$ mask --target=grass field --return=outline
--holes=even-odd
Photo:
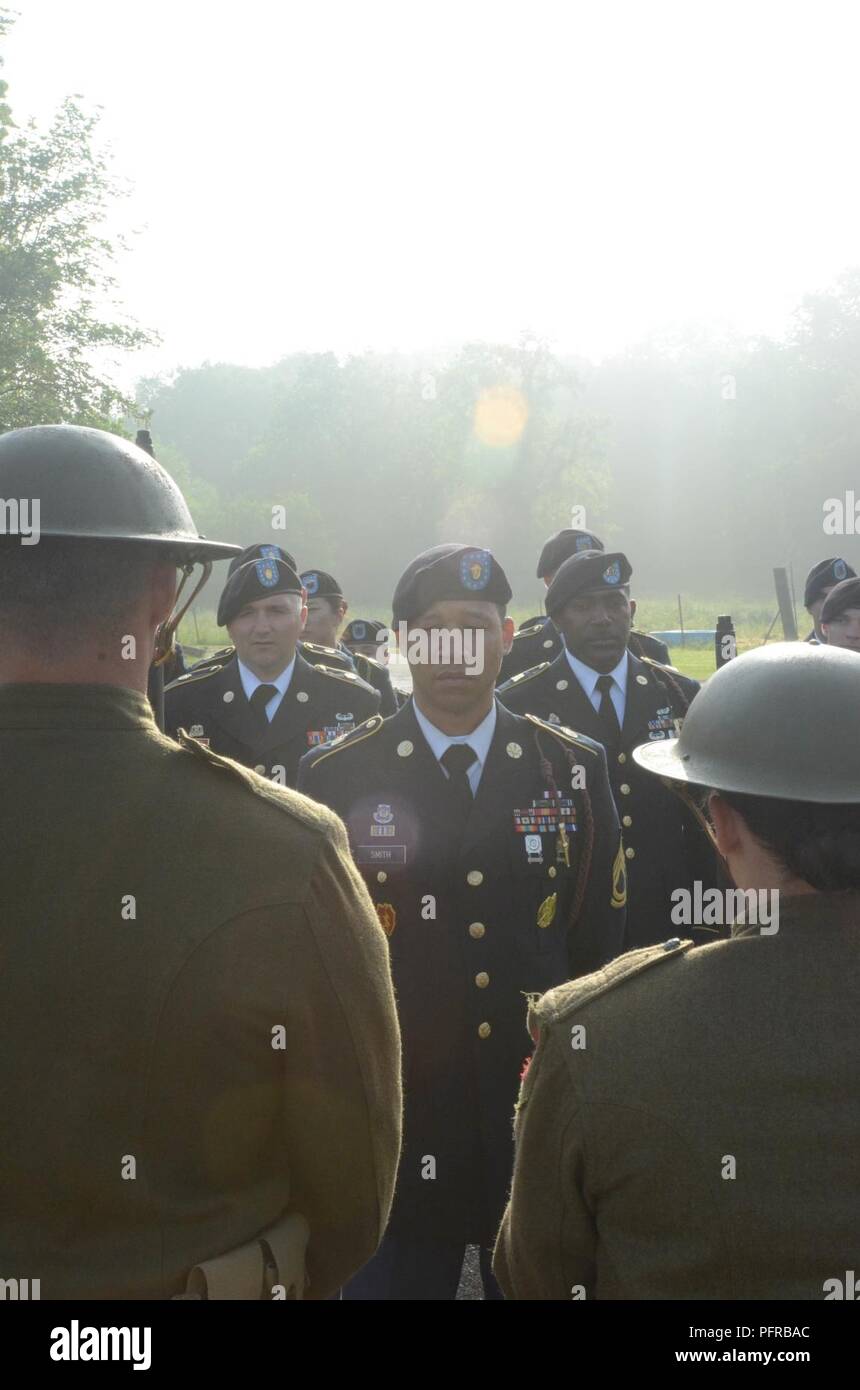
[[[684,627],[689,630],[714,628],[718,614],[729,613],[733,618],[740,652],[762,644],[774,615],[774,609],[761,602],[728,598],[718,602],[693,597],[683,599]],[[229,639],[225,630],[217,627],[212,609],[186,615],[180,629],[180,642],[205,654],[227,644]],[[679,625],[676,599],[638,599],[636,626],[648,631],[677,629]],[[703,646],[672,646],[671,653],[673,664],[684,673],[699,680],[705,680],[715,669],[713,645]],[[351,612],[357,616],[377,615],[384,621],[387,617],[387,605],[351,603]],[[537,613],[537,604],[527,606],[519,604],[509,609],[516,626]],[[781,626],[778,621],[771,632],[770,641],[782,640]],[[801,637],[806,636],[805,613],[798,616],[798,628]],[[195,651],[191,659],[198,659]]]

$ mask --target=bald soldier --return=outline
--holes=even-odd
[[[152,655],[169,649],[177,570],[231,555],[234,548],[198,538],[181,493],[152,459],[125,440],[91,429],[51,425],[0,435],[0,494],[40,498],[42,536],[34,547],[3,535],[0,568],[0,758],[4,772],[0,830],[5,853],[0,945],[0,1114],[0,1244],[4,1273],[40,1279],[42,1299],[115,1299],[327,1297],[374,1253],[386,1224],[398,1158],[400,1118],[399,1040],[384,933],[350,857],[342,824],[329,812],[185,738],[176,743],[158,732],[144,693]]]
[[[511,650],[504,656],[499,678],[500,685],[514,676],[541,663],[553,660],[562,650],[563,640],[550,616],[531,618],[522,623],[518,632],[514,635]],[[604,543],[591,532],[566,527],[548,538],[542,549],[537,568],[537,575],[548,589],[562,564],[572,556],[587,550],[605,550]],[[669,650],[663,642],[649,634],[631,626],[628,641],[630,651],[637,657],[645,656],[666,664],[670,663]],[[636,602],[630,599],[631,623],[635,618]]]
[[[405,1145],[391,1225],[381,1250],[344,1293],[350,1299],[454,1299],[466,1247],[477,1243],[486,1295],[499,1297],[489,1269],[489,1253],[503,1208],[512,1162],[510,1117],[527,1043],[523,996],[611,959],[623,943],[624,864],[602,748],[590,739],[507,711],[495,699],[494,680],[513,626],[504,611],[511,592],[504,571],[490,551],[451,543],[423,552],[405,569],[393,596],[394,625],[410,664],[414,695],[390,720],[376,716],[350,734],[302,759],[299,787],[343,816],[356,860],[388,932],[404,1042],[406,1104]]]
[[[379,708],[379,694],[352,671],[308,663],[298,646],[307,614],[304,585],[294,569],[275,553],[244,563],[229,577],[218,604],[217,623],[228,630],[233,643],[208,665],[199,666],[165,689],[165,728],[175,734],[180,729],[206,742],[207,746],[284,785],[293,786],[300,758],[308,750],[356,727]]]
[[[623,956],[601,972],[553,990],[530,1009],[530,1028],[538,1046],[521,1088],[516,1123],[517,1155],[511,1197],[498,1238],[493,1269],[507,1297],[519,1299],[852,1300],[860,1237],[860,1093],[857,1086],[860,935],[860,669],[851,652],[794,643],[756,649],[719,669],[695,700],[678,741],[646,744],[635,752],[645,774],[669,778],[681,789],[705,786],[717,843],[734,881],[732,939],[693,949],[684,924],[677,939]],[[679,904],[678,924],[691,920],[690,904]],[[836,729],[842,756],[829,757]],[[815,719],[797,719],[797,711],[815,709]]]
[[[519,714],[531,713],[551,723],[565,725],[598,740],[606,747],[611,785],[621,821],[628,876],[626,947],[640,946],[666,939],[674,889],[691,887],[697,880],[708,887],[716,883],[717,867],[711,844],[687,809],[654,779],[645,777],[632,759],[632,749],[644,738],[658,743],[675,737],[700,686],[674,669],[633,655],[628,646],[632,613],[630,594],[631,565],[621,552],[582,551],[563,563],[547,593],[547,608],[565,642],[558,657],[506,682],[498,690],[500,701]]]

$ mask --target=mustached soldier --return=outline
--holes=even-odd
[[[499,677],[500,685],[514,676],[545,662],[554,660],[562,651],[563,640],[550,616],[537,616],[523,622],[514,637],[510,651],[504,656]],[[545,541],[537,566],[537,575],[548,589],[560,567],[567,559],[586,550],[605,551],[604,543],[591,532],[566,527]],[[663,642],[649,634],[631,626],[628,641],[629,650],[637,657],[645,656],[664,664],[670,664],[669,650]],[[636,603],[631,599],[631,622],[635,617]]]
[[[230,576],[222,594],[217,615],[218,624],[227,628],[234,645],[209,665],[198,667],[165,690],[165,725],[168,733],[181,729],[208,742],[209,747],[285,785],[294,785],[299,759],[311,747],[327,742],[361,723],[379,708],[379,694],[352,671],[310,665],[296,648],[306,615],[304,588],[298,575],[283,559],[274,556],[248,561]]]
[[[675,737],[699,685],[671,668],[633,656],[628,647],[632,615],[628,589],[632,570],[624,554],[583,551],[563,563],[547,593],[547,609],[566,643],[558,657],[502,685],[498,696],[508,708],[580,730],[605,744],[610,777],[621,821],[628,875],[627,947],[639,946],[664,939],[670,925],[671,893],[698,880],[708,887],[716,882],[716,862],[709,842],[693,818],[671,793],[640,771],[631,759],[632,748],[644,739],[658,741]]]
[[[604,971],[552,991],[531,1010],[530,1027],[539,1044],[523,1083],[517,1118],[517,1158],[510,1204],[500,1232],[494,1268],[507,1296],[520,1299],[775,1300],[854,1299],[860,1226],[857,1162],[860,1140],[857,1027],[860,902],[860,664],[845,650],[791,643],[758,648],[719,669],[693,703],[679,740],[651,742],[635,749],[645,775],[670,779],[679,790],[710,787],[709,813],[736,890],[771,899],[767,926],[750,910],[732,927],[732,939],[696,949],[678,938],[622,956]],[[839,731],[842,757],[830,756],[834,729]]]
[[[405,1043],[406,1141],[391,1230],[379,1254],[344,1293],[347,1298],[449,1299],[455,1297],[466,1244],[479,1244],[486,1290],[493,1296],[488,1254],[502,1211],[512,1164],[510,1115],[527,1044],[522,995],[590,969],[617,953],[624,935],[624,864],[602,748],[590,739],[506,711],[494,697],[494,681],[513,627],[504,610],[511,592],[502,568],[488,551],[448,543],[421,554],[403,573],[393,597],[393,626],[406,623],[414,697],[391,719],[374,718],[337,743],[305,755],[300,768],[299,789],[337,810],[347,824],[353,852],[388,934]],[[455,647],[446,661],[441,632],[479,637],[483,644],[481,669],[470,675]]]
[[[344,828],[330,813],[184,738],[180,745],[158,732],[145,693],[154,648],[163,656],[175,626],[176,572],[231,555],[236,547],[199,538],[179,489],[149,456],[124,439],[91,429],[49,425],[0,435],[0,495],[41,498],[42,540],[30,548],[5,535],[0,550],[0,755],[3,771],[0,831],[5,852],[0,941],[0,1114],[0,1246],[4,1275],[33,1273],[45,1299],[164,1299],[182,1295],[248,1299],[304,1293],[306,1243],[309,1297],[326,1298],[375,1251],[385,1224],[399,1153],[399,1045],[385,938],[348,851]]]

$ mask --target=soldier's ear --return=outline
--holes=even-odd
[[[629,598],[629,604],[631,617],[631,621],[635,621],[636,607],[637,607],[635,599]]]
[[[728,860],[729,856],[736,853],[741,845],[743,822],[737,811],[716,792],[711,792],[708,801],[708,811],[714,830],[718,849],[723,858]]]
[[[508,616],[502,621],[503,650],[505,654],[509,653],[511,649],[515,631],[514,620]]]

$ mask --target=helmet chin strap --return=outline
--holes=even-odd
[[[194,563],[184,563],[181,567],[183,575],[176,592],[171,613],[168,619],[157,628],[153,660],[155,666],[161,666],[173,652],[176,631],[182,619],[197,595],[210,577],[213,566],[212,561],[204,561],[202,565],[202,570],[200,578],[183,605],[179,607],[179,601],[185,586],[194,569]]]

